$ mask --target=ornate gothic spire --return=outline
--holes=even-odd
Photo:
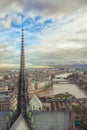
[[[24,36],[23,32],[24,34],[23,25],[22,28],[22,35],[21,48],[21,55],[20,68],[19,76],[18,87],[18,106],[17,107],[19,115],[21,112],[24,113],[26,109],[26,94],[25,81],[25,72],[24,74],[25,64],[24,51]]]

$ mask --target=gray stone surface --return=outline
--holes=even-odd
[[[21,114],[13,125],[10,130],[28,130],[30,129],[26,126],[28,125],[26,124],[24,119],[22,115]]]
[[[35,129],[36,130],[68,130],[68,128],[70,124],[69,117],[69,113],[67,112],[63,112],[59,111],[61,112],[39,112],[35,113],[34,111],[33,115],[34,121],[33,125]]]

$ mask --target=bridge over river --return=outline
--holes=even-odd
[[[66,76],[68,76],[72,73],[63,73],[65,74],[61,74],[54,76],[56,77],[52,79],[53,84],[69,84],[69,83],[66,78],[68,77]]]

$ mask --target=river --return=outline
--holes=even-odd
[[[87,91],[84,90],[79,87],[75,84],[72,84],[67,81],[67,79],[65,82],[65,79],[64,80],[63,82],[63,78],[66,78],[67,76],[71,74],[70,72],[70,74],[68,73],[65,74],[60,75],[56,75],[54,81],[56,80],[59,81],[61,80],[61,82],[57,84],[53,84],[53,87],[50,89],[42,92],[38,92],[37,95],[38,96],[45,96],[58,94],[67,92],[73,95],[77,98],[87,98]],[[56,79],[59,78],[60,77],[60,79]]]
[[[57,81],[61,81],[62,79],[62,82],[58,83],[60,84],[54,84],[53,87],[52,93],[53,95],[61,93],[63,93],[67,92],[73,95],[78,98],[87,98],[87,91],[84,90],[79,87],[75,84],[70,84],[72,83],[67,82],[67,79],[65,84],[64,82],[63,84],[63,79],[64,81],[65,82],[65,79],[62,78],[65,78],[72,73],[66,73],[61,75],[56,75],[55,78],[61,77],[59,78],[61,79],[57,79]]]

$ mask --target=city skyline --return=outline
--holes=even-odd
[[[86,55],[87,53],[87,45],[86,40],[87,42],[87,31],[86,27],[87,19],[86,10],[87,12],[87,1],[85,0],[66,0],[68,1],[62,0],[52,0],[48,1],[44,0],[13,0],[15,1],[9,0],[2,0],[4,1],[0,1],[0,68],[4,67],[6,68],[15,67],[19,67],[20,57],[21,33],[21,29],[22,21],[23,18],[24,34],[25,48],[26,62],[26,66],[29,67],[48,67],[52,64],[70,64],[83,63],[87,63]]]

